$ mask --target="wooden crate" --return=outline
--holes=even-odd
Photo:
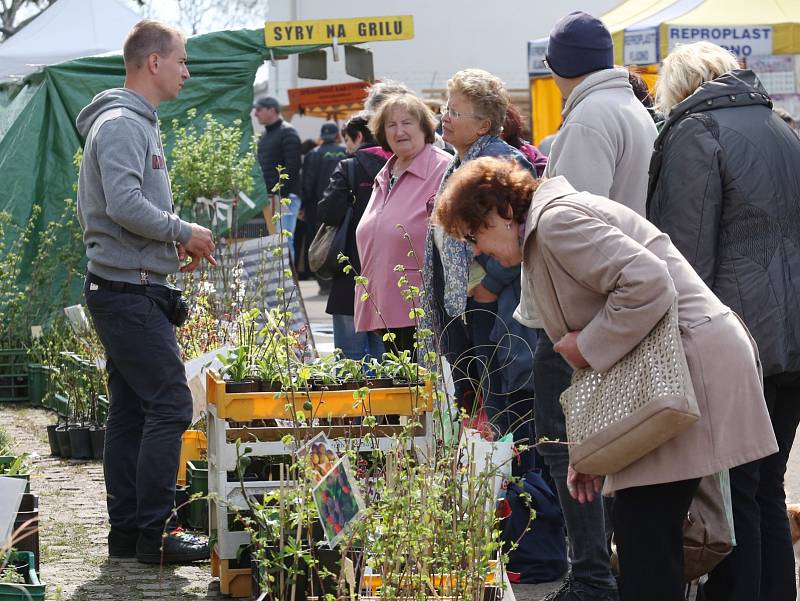
[[[232,560],[220,559],[217,553],[216,546],[211,551],[211,576],[219,578],[221,593],[227,596],[251,599],[252,591],[252,580],[250,568],[231,568]]]

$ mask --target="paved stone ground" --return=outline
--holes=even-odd
[[[171,567],[146,566],[133,560],[108,560],[106,543],[107,525],[102,465],[98,462],[67,461],[50,457],[45,426],[55,422],[55,415],[43,409],[3,404],[0,408],[0,422],[15,441],[15,450],[32,454],[31,490],[40,494],[40,528],[41,578],[47,585],[47,599],[57,601],[166,600],[213,599],[221,598],[217,581],[211,579],[209,562],[189,566]]]

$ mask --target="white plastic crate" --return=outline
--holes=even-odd
[[[217,553],[220,559],[236,559],[240,547],[249,545],[251,542],[249,535],[245,532],[241,531],[230,531],[228,527],[228,508],[217,502],[209,500],[209,512],[210,526],[212,535],[216,533],[216,543]]]
[[[209,500],[209,512],[210,532],[216,532],[218,543],[218,551],[220,559],[236,559],[239,546],[251,544],[249,536],[246,532],[229,530],[228,523],[229,516],[235,514],[237,510],[246,511],[247,507],[239,482],[227,482],[227,471],[219,470],[212,471],[209,468],[209,494],[214,493]],[[251,481],[244,484],[248,496],[258,496],[280,487],[280,481]],[[292,486],[289,481],[284,486]]]

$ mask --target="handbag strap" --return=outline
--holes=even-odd
[[[356,201],[356,178],[355,174],[356,164],[357,159],[355,156],[350,159],[346,161],[347,175],[347,181],[350,188],[352,200],[351,201],[351,205],[354,205]]]

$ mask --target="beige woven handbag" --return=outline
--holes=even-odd
[[[602,373],[589,369],[575,370],[571,385],[561,396],[560,401],[564,410],[571,463],[576,471],[587,474],[604,475],[616,473],[688,428],[700,416],[678,327],[677,300],[641,343],[607,371]]]

